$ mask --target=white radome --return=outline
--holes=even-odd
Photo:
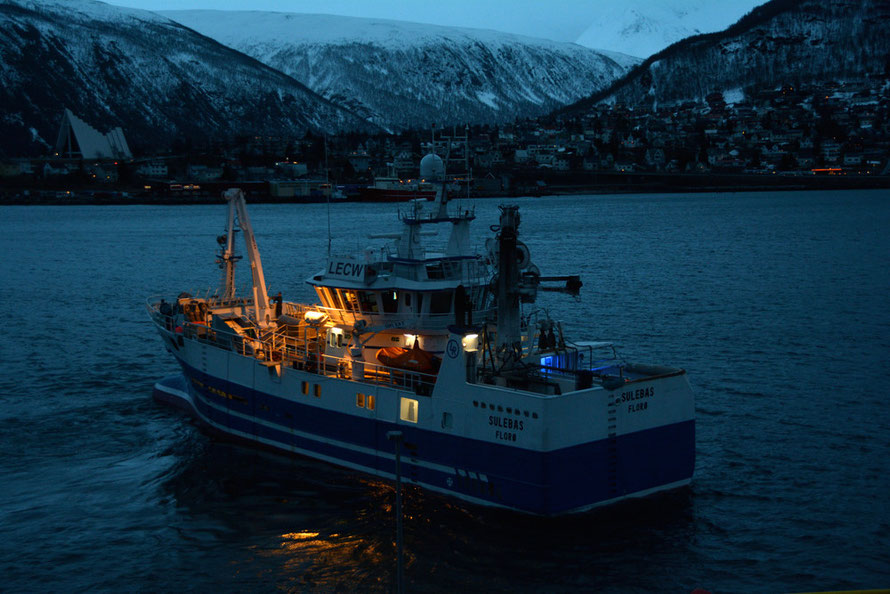
[[[443,160],[437,155],[432,153],[424,156],[420,163],[420,175],[424,180],[431,181],[440,180],[444,177],[445,171]]]

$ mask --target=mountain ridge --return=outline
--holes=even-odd
[[[588,94],[591,90],[605,87],[640,60],[617,52],[601,52],[573,44],[497,32],[491,30],[448,27],[398,21],[326,15],[249,11],[195,11],[161,11],[164,15],[293,77],[322,95],[344,103],[379,125],[393,129],[404,129],[432,123],[505,122],[520,117],[536,117]]]
[[[7,108],[0,117],[1,151],[8,154],[44,154],[54,141],[64,106],[98,128],[106,121],[123,126],[132,146],[168,146],[178,137],[196,138],[234,134],[301,134],[306,131],[377,130],[375,126],[326,98],[321,97],[292,78],[153,12],[118,8],[100,2],[81,0],[55,0],[48,2],[9,0],[0,6],[0,56],[0,100]]]
[[[724,31],[694,36],[680,41],[651,56],[610,87],[555,113],[569,113],[582,110],[601,101],[656,108],[661,105],[703,100],[711,92],[747,88],[765,88],[847,77],[861,77],[885,71],[890,65],[890,4],[876,0],[833,0],[826,2],[811,0],[773,0],[753,10]],[[849,48],[858,48],[855,58]]]

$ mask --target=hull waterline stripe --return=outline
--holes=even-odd
[[[259,442],[276,450],[288,453],[295,453],[382,478],[394,480],[396,476],[392,473],[369,467],[339,458],[318,453],[312,450],[286,445],[276,441],[221,425],[207,418],[192,406],[192,410],[199,416],[198,420],[220,433],[234,436],[247,442]],[[565,514],[580,513],[628,499],[640,498],[685,486],[691,483],[691,478],[689,478],[637,492],[562,511],[556,515]],[[513,506],[493,501],[439,486],[425,481],[415,481],[403,476],[403,480],[441,494],[455,497],[474,504],[526,513],[534,513],[525,508]],[[187,401],[191,405],[193,401],[190,394],[165,385],[155,385],[156,389]],[[466,472],[458,469],[459,474],[466,476]],[[535,515],[553,515],[539,513]]]
[[[694,421],[689,421],[623,436],[618,459],[618,487],[606,473],[606,440],[549,452],[536,452],[465,438],[453,442],[454,437],[400,425],[390,425],[412,431],[411,441],[419,445],[421,451],[442,456],[455,456],[456,466],[426,461],[409,453],[403,454],[403,463],[407,464],[406,481],[468,501],[543,515],[552,515],[593,508],[605,502],[637,497],[689,483],[693,467]],[[241,403],[208,403],[201,389],[181,377],[180,387],[194,391],[200,420],[212,430],[246,442],[288,453],[305,455],[380,477],[392,477],[394,454],[358,445],[341,447],[342,441],[328,439],[306,439],[297,436],[297,431],[277,429],[282,425],[261,421],[248,414],[234,415]],[[327,410],[328,416],[322,423],[338,423],[337,418],[350,416],[346,413]],[[363,419],[376,426],[378,443],[389,422]],[[468,463],[480,481],[460,482],[459,476],[468,477]],[[578,459],[592,460],[593,466],[578,467]],[[225,381],[222,387],[236,389],[241,387]],[[449,439],[446,449],[443,438]],[[292,443],[292,438],[304,443]],[[206,375],[194,370],[199,377]],[[278,398],[283,405],[288,401]]]

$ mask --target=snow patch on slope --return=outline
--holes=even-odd
[[[742,88],[734,88],[723,91],[723,95],[724,101],[727,105],[732,105],[743,102],[745,98],[745,94]]]
[[[496,94],[489,92],[479,92],[475,95],[479,101],[490,107],[494,109],[498,109],[497,100]]]
[[[758,5],[763,4],[764,0],[734,0],[730,2],[710,0],[622,0],[597,6],[595,18],[589,28],[577,38],[576,42],[587,47],[603,48],[645,58],[688,36],[719,31],[731,25]]]

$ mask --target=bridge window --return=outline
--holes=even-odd
[[[471,291],[472,297],[472,301],[476,309],[484,309],[488,290],[488,286],[477,286]]]
[[[453,291],[438,291],[431,294],[430,309],[430,314],[446,314],[451,312],[452,299]]]
[[[359,291],[358,293],[359,301],[362,313],[378,313],[378,307],[376,293],[365,291]]]
[[[331,302],[329,294],[326,288],[320,287],[316,287],[316,291],[322,303],[322,307],[331,307]]]
[[[359,312],[359,304],[357,300],[356,293],[353,291],[343,290],[341,295],[343,304],[345,310],[352,311]],[[339,289],[337,293],[340,293]]]
[[[383,311],[386,313],[396,313],[398,306],[398,296],[396,291],[383,291],[381,294],[381,300]]]
[[[340,296],[337,293],[337,289],[325,289],[325,293],[327,294],[329,306],[335,309],[343,309],[343,304],[340,300]]]

